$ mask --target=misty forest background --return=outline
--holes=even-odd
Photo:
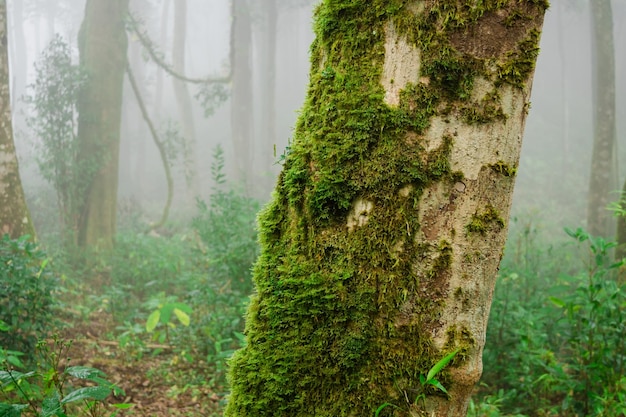
[[[257,253],[255,214],[269,198],[306,91],[313,0],[130,0],[128,61],[162,148],[157,147],[128,80],[125,76],[119,167],[117,226],[115,247],[86,253],[77,248],[69,230],[53,161],[55,148],[46,145],[41,113],[62,106],[36,95],[44,80],[59,79],[80,83],[77,37],[84,14],[85,0],[8,0],[11,106],[22,183],[40,246],[36,247],[24,239],[3,239],[0,245],[0,260],[22,266],[23,286],[0,282],[7,291],[23,291],[21,303],[0,293],[0,357],[4,367],[28,371],[37,365],[62,372],[58,356],[71,355],[73,364],[98,367],[126,392],[106,401],[126,415],[220,415],[229,390],[225,378],[228,357],[243,343],[245,302],[253,289],[249,271]],[[614,43],[616,135],[611,160],[609,208],[603,202],[601,210],[610,213],[611,223],[600,232],[589,233],[587,213],[595,195],[589,192],[594,138],[595,96],[594,74],[604,65],[595,60],[590,0],[554,0],[545,20],[509,228],[509,236],[492,307],[484,363],[483,381],[469,409],[472,416],[626,416],[626,303],[624,271],[614,247],[618,219],[625,211],[617,204],[626,175],[626,53],[626,1],[612,1],[612,31]],[[0,402],[19,402],[20,392],[4,379]],[[30,380],[31,397],[45,399],[46,384]],[[157,61],[189,79],[212,81],[193,84],[171,76]]]

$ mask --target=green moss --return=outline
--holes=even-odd
[[[504,227],[505,223],[495,208],[488,204],[483,213],[475,213],[472,217],[471,222],[466,227],[467,233],[476,233],[483,235],[495,229],[498,230]]]
[[[453,247],[449,241],[417,242],[421,226],[418,217],[420,199],[425,188],[440,180],[452,185],[463,180],[463,173],[451,171],[449,159],[454,139],[446,135],[438,148],[427,151],[421,138],[433,117],[467,107],[477,75],[488,78],[487,63],[454,50],[449,39],[460,26],[475,23],[484,13],[502,7],[507,1],[472,2],[445,0],[435,2],[419,17],[408,11],[403,0],[370,1],[326,0],[316,9],[315,40],[311,49],[311,75],[306,101],[296,126],[295,137],[271,202],[259,216],[261,253],[253,272],[258,293],[252,298],[246,321],[247,346],[232,357],[230,377],[232,392],[225,416],[369,416],[383,402],[405,403],[402,391],[413,392],[421,386],[419,380],[444,353],[434,348],[429,333],[437,325],[447,293]],[[384,59],[385,24],[390,21],[422,51],[422,75],[430,80],[404,86],[398,107],[385,105],[381,77]],[[482,233],[504,223],[492,207],[474,218],[467,231]],[[348,229],[346,220],[356,200],[372,203],[361,226]],[[480,111],[485,123],[497,117],[499,97],[492,96]],[[468,345],[472,335],[453,331],[450,344]]]
[[[533,72],[539,51],[539,47],[540,31],[534,29],[529,31],[528,35],[523,41],[518,44],[518,48],[514,51],[507,53],[506,59],[502,62],[498,63],[498,76],[500,84],[503,82],[519,88],[524,88],[528,79]]]
[[[499,120],[506,120],[506,116],[502,108],[500,95],[498,93],[496,89],[486,95],[478,104],[473,103],[465,106],[460,109],[464,121],[468,124],[483,124],[493,122]]]
[[[509,166],[509,165],[502,161],[499,161],[494,164],[490,164],[489,167],[494,171],[498,173],[507,177],[513,177],[516,175],[517,169],[513,167]]]

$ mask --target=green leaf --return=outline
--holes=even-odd
[[[375,417],[378,417],[381,411],[385,408],[389,406],[396,408],[400,408],[393,404],[386,402],[379,406],[375,412]]]
[[[154,331],[159,322],[161,314],[160,310],[155,310],[155,311],[151,313],[146,322],[146,329],[149,333],[150,332]]]
[[[184,303],[177,302],[175,303],[171,303],[174,307],[175,308],[180,310],[188,314],[191,314],[192,310],[192,309],[189,305]]]
[[[459,350],[457,349],[449,354],[443,358],[432,367],[429,371],[426,378],[426,382],[430,381],[437,374],[451,361],[458,352]]]
[[[76,378],[83,379],[91,380],[96,377],[103,377],[106,375],[100,370],[95,368],[83,366],[72,366],[67,368],[65,372],[70,375]]]
[[[163,305],[161,309],[160,310],[161,314],[160,316],[160,320],[163,324],[167,324],[170,320],[172,312],[175,307],[172,303],[166,303],[168,304]]]
[[[7,332],[11,329],[9,325],[5,322],[1,320],[0,321],[0,331]]]
[[[51,396],[47,397],[43,399],[42,404],[42,408],[41,417],[52,417],[56,415],[61,411],[62,411],[62,407],[57,393],[56,392]]]
[[[97,386],[95,387],[83,387],[71,392],[61,400],[61,404],[65,404],[86,399],[93,399],[99,401],[103,401],[110,395],[111,391],[108,387]]]
[[[24,368],[25,366],[19,358],[13,354],[9,354],[6,358],[6,361],[15,367]]]
[[[561,308],[563,308],[566,304],[564,301],[556,297],[551,297],[553,296],[549,297],[549,300],[558,307]]]
[[[120,403],[116,404],[112,404],[112,407],[122,410],[128,409],[134,406],[134,404],[124,403]]]
[[[28,378],[36,374],[32,371],[27,373],[23,373],[18,371],[13,370],[9,372],[5,371],[0,371],[0,381],[3,385],[8,384],[15,382],[19,382],[20,380]]]
[[[177,308],[176,307],[173,311],[176,316],[181,323],[185,326],[189,326],[190,324],[190,317],[188,314],[181,310]]]
[[[12,404],[0,403],[0,417],[20,417],[23,410],[27,408],[29,404]]]
[[[447,390],[445,388],[437,379],[434,378],[430,380],[427,383],[434,386],[446,394],[448,394]]]

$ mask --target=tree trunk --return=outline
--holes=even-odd
[[[262,176],[258,182],[257,196],[265,200],[275,181],[274,177],[270,175],[274,160],[274,149],[277,140],[276,133],[276,37],[278,12],[275,0],[267,0],[263,5],[263,19],[260,37],[261,37],[259,58],[260,62],[259,70],[261,83],[259,87],[259,93],[262,104],[260,111],[259,145],[259,162],[257,169]]]
[[[261,253],[253,272],[257,290],[251,300],[246,323],[247,346],[233,355],[230,374],[232,389],[225,416],[371,416],[381,406],[380,416],[463,416],[482,369],[481,358],[493,289],[505,239],[510,205],[544,11],[548,3],[529,0],[466,7],[464,1],[435,2],[386,0],[324,0],[317,9],[309,90],[274,196],[259,218]],[[456,356],[436,379],[448,390],[449,396],[422,381],[436,362],[457,350]]]
[[[17,158],[13,138],[11,114],[11,104],[9,84],[9,66],[7,32],[7,9],[6,0],[0,0],[0,236],[6,234],[13,238],[28,234],[34,237],[34,230],[25,201],[20,178]]]
[[[250,182],[249,173],[252,163],[252,130],[254,117],[252,103],[253,97],[251,59],[251,21],[249,7],[246,0],[233,0],[233,10],[234,18],[231,50],[233,70],[233,87],[231,99],[231,128],[233,144],[238,171],[237,176],[239,180],[243,181],[248,191],[252,189]]]
[[[87,76],[87,80],[79,95],[79,118],[78,125],[79,157],[81,161],[93,161],[92,169],[83,176],[85,195],[79,223],[78,244],[82,247],[108,248],[112,246],[116,228],[117,193],[118,181],[119,148],[123,81],[126,64],[127,38],[123,21],[128,11],[128,0],[88,0],[85,7],[85,15],[79,34],[80,63]]]
[[[186,144],[185,161],[185,175],[188,182],[191,194],[189,199],[192,203],[195,197],[199,195],[200,189],[197,179],[197,148],[195,126],[193,115],[193,108],[191,98],[187,87],[187,83],[177,78],[173,78],[173,86],[182,126],[183,134]],[[185,74],[186,23],[187,17],[187,0],[176,0],[174,4],[174,29],[173,52],[172,54],[174,70],[181,74]]]
[[[615,256],[616,260],[621,260],[626,258],[626,180],[623,185],[621,195],[620,201],[620,205],[621,212],[617,217],[617,234],[616,232],[618,246],[616,247]],[[620,273],[623,281],[623,276],[626,275],[624,272],[626,272],[626,268]]]
[[[617,166],[616,161],[617,150],[615,108],[615,61],[613,35],[612,13],[610,0],[595,0],[590,3],[592,14],[592,48],[594,128],[594,135],[588,203],[587,227],[590,234],[607,238],[612,238],[615,229],[613,217],[607,207],[614,197],[611,193],[617,190],[618,185],[616,179]]]
[[[23,11],[23,3],[18,1],[13,3],[13,10],[11,22],[12,24],[12,42],[13,50],[11,55],[12,61],[11,65],[14,79],[9,81],[14,89],[13,94],[12,105],[13,109],[18,102],[18,98],[26,93],[27,75],[28,60],[26,42],[24,32],[24,23],[25,19]],[[18,77],[14,74],[20,74]]]

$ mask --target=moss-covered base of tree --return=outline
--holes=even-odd
[[[252,298],[247,317],[247,346],[232,357],[230,378],[232,390],[225,416],[369,416],[384,402],[392,402],[400,408],[389,407],[384,413],[402,415],[422,389],[418,378],[449,351],[474,344],[473,336],[462,329],[451,330],[445,350],[436,349],[429,335],[436,326],[446,292],[453,247],[443,238],[433,243],[415,239],[420,230],[418,211],[423,189],[438,181],[451,191],[464,174],[450,170],[449,157],[454,138],[444,137],[437,148],[429,149],[418,138],[428,128],[432,117],[455,113],[468,123],[487,123],[504,118],[497,90],[481,108],[468,111],[475,77],[480,76],[491,81],[520,87],[533,71],[526,64],[535,60],[537,49],[527,45],[526,30],[511,50],[501,51],[496,66],[493,56],[482,57],[457,50],[453,45],[457,33],[500,10],[508,25],[531,18],[515,11],[542,13],[547,4],[528,0],[522,8],[516,0],[484,1],[482,6],[468,6],[477,3],[453,0],[422,3],[424,11],[401,0],[373,1],[332,0],[323,2],[316,11],[316,40],[312,47],[311,83],[292,146],[272,200],[259,217],[261,254],[253,272],[258,292]],[[385,50],[385,25],[390,22],[422,52],[421,72],[429,82],[410,84],[402,90],[399,106],[387,106],[381,80]],[[474,218],[483,229],[502,222],[496,210],[486,208]],[[501,164],[494,168],[511,177],[515,168]],[[516,67],[514,74],[497,69]],[[439,395],[434,389],[425,394]]]

